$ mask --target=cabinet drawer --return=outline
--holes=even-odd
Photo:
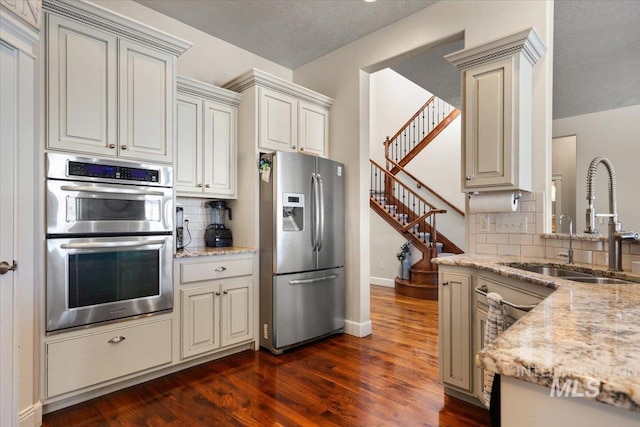
[[[252,259],[232,259],[234,260],[195,262],[184,263],[180,264],[180,280],[182,284],[194,283],[195,282],[221,279],[230,277],[248,275],[252,274]]]
[[[104,332],[51,342],[46,345],[47,369],[47,398],[55,396],[171,362],[172,334],[172,322],[170,318],[162,321],[153,322],[135,326],[116,329]],[[122,337],[119,342],[113,342],[115,337]]]

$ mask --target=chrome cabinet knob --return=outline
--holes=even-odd
[[[469,181],[473,178],[470,176],[466,176],[466,180]]]
[[[207,184],[206,183],[205,188],[210,188],[210,186],[211,185]]]
[[[127,145],[121,145],[121,149],[123,150],[127,150]]]
[[[113,344],[117,344],[125,340],[127,338],[123,336],[116,336],[112,338],[108,341],[108,343]]]
[[[110,149],[115,149],[116,147],[116,145],[114,144],[109,144],[108,147]]]
[[[197,187],[201,188],[202,186],[202,184],[200,183],[196,185],[198,186]]]
[[[219,267],[215,269],[214,270],[214,271],[219,272],[221,272],[226,271],[226,267],[222,266]]]
[[[449,285],[449,282],[447,281],[445,281],[441,283],[443,284],[441,285],[445,286]]]
[[[226,295],[227,293],[228,295],[228,290],[226,290],[222,292]]]
[[[292,145],[292,149],[296,149],[296,148],[295,144],[293,147]]]
[[[17,267],[17,263],[13,260],[11,265],[5,261],[0,262],[0,275],[3,275],[10,271],[15,271]]]
[[[219,296],[220,294],[220,292],[218,291],[214,293],[216,294],[214,295]]]

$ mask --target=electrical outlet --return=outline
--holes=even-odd
[[[384,262],[381,261],[379,264],[379,268],[382,269],[384,269]]]
[[[480,217],[477,222],[477,228],[479,232],[488,232],[489,230],[489,224],[490,222],[488,216],[483,216],[485,217]]]
[[[496,233],[527,233],[527,222],[526,217],[522,217],[500,217],[496,218]]]
[[[268,324],[263,324],[263,338],[265,339],[269,339],[268,328]]]

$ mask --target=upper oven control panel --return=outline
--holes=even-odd
[[[54,153],[47,153],[47,178],[52,179],[122,184],[143,185],[167,187],[173,187],[173,168],[169,166],[130,162],[113,159],[101,159]]]
[[[147,182],[157,183],[159,178],[159,174],[158,170],[120,166],[96,163],[89,163],[74,161],[68,161],[68,173],[69,177],[85,177],[106,178],[118,180],[140,181]]]

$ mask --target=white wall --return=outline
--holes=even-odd
[[[581,234],[586,225],[585,214],[587,206],[586,193],[586,183],[587,169],[591,161],[598,156],[604,156],[610,160],[616,172],[617,190],[617,201],[619,216],[623,229],[640,231],[640,203],[638,199],[638,185],[640,178],[640,105],[561,119],[553,120],[553,136],[557,137],[575,134],[577,139],[576,155],[577,159],[576,172],[576,215],[578,219],[574,219],[575,231]],[[601,164],[596,175],[595,204],[597,213],[608,213],[608,175],[605,167]],[[599,233],[608,235],[606,219],[603,225],[598,225]]]
[[[222,40],[207,34],[183,23],[130,0],[96,0],[92,2],[103,7],[191,42],[193,46],[178,58],[177,65],[178,74],[208,83],[220,86],[254,67],[288,80],[292,79],[292,71],[286,68]]]
[[[347,293],[346,302],[347,332],[364,335],[370,330],[369,302],[370,224],[368,211],[369,155],[369,73],[385,68],[394,59],[406,57],[420,48],[464,33],[465,47],[471,47],[534,26],[549,49],[533,70],[533,153],[532,158],[533,190],[545,190],[550,180],[551,115],[553,18],[553,2],[532,0],[512,2],[500,1],[460,1],[440,2],[348,45],[294,71],[293,77],[295,82],[332,97],[336,100],[331,111],[330,146],[331,157],[346,164],[346,223],[347,227],[346,246],[346,271]]]

